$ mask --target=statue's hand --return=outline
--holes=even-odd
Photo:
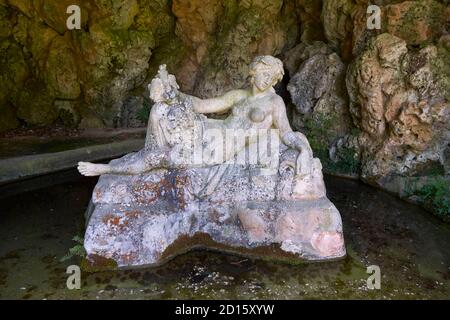
[[[285,133],[282,138],[282,142],[287,146],[292,149],[294,149],[299,151],[303,150],[302,149],[301,141],[299,141],[299,137],[297,136],[297,132],[292,131],[288,131],[290,132]]]
[[[310,147],[306,137],[302,133],[298,132],[291,131],[284,134],[282,139],[285,144],[290,148],[297,150],[299,153],[296,160],[296,171],[295,169],[297,175],[301,175],[310,174],[311,170],[313,156],[312,151]]]

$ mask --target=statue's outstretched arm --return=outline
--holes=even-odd
[[[245,90],[233,90],[221,96],[215,98],[205,99],[201,99],[193,96],[189,96],[192,100],[194,111],[198,113],[205,113],[203,114],[212,113],[219,113],[227,111],[235,104],[239,101],[247,97],[249,93]]]
[[[281,97],[277,96],[275,99],[273,115],[275,129],[276,128],[280,130],[280,136],[283,143],[290,148],[298,150],[300,152],[297,159],[296,168],[296,173],[301,175],[308,174],[311,168],[311,162],[313,158],[313,153],[308,141],[306,137],[300,132],[294,132],[290,126],[287,116],[286,112],[286,108],[284,103]]]

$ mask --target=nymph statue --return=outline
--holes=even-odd
[[[137,174],[149,171],[156,168],[176,168],[179,163],[176,158],[180,147],[194,142],[188,138],[201,139],[202,134],[187,138],[183,135],[191,133],[189,129],[197,128],[196,132],[200,133],[202,127],[215,128],[222,130],[234,130],[243,129],[250,133],[249,139],[240,139],[241,144],[237,148],[229,149],[229,153],[222,157],[223,162],[227,161],[238,152],[243,150],[250,143],[255,143],[259,130],[273,128],[278,129],[282,142],[287,146],[299,151],[298,160],[296,164],[296,171],[300,174],[308,174],[311,168],[312,151],[305,136],[299,132],[293,132],[288,121],[285,104],[281,97],[277,95],[273,87],[283,77],[284,73],[282,62],[278,59],[271,56],[258,56],[250,66],[251,88],[231,91],[220,97],[209,99],[202,99],[180,93],[174,76],[166,73],[165,66],[161,66],[158,77],[154,79],[149,86],[150,98],[156,103],[150,114],[150,129],[149,134],[154,137],[157,148],[147,150],[145,157],[140,159],[136,162],[118,165],[106,164],[107,165],[79,162],[79,170],[83,175],[92,176],[110,173],[119,174]],[[209,120],[198,115],[224,112],[231,111],[230,115],[224,120]],[[203,141],[210,144],[209,149],[214,150],[219,147],[217,141]]]
[[[91,212],[85,239],[85,247],[90,257],[100,256],[115,260],[119,266],[140,265],[159,263],[178,252],[170,249],[181,239],[190,239],[182,250],[197,246],[217,247],[228,246],[227,250],[252,255],[262,246],[278,244],[279,248],[272,255],[281,259],[292,258],[312,260],[334,259],[346,255],[339,212],[326,197],[319,159],[315,159],[306,137],[301,133],[292,130],[288,121],[285,104],[272,87],[284,76],[282,61],[272,56],[258,56],[250,65],[250,88],[231,91],[219,97],[202,99],[180,92],[175,77],[167,72],[165,65],[160,66],[158,74],[149,84],[150,98],[155,102],[150,112],[145,149],[103,165],[80,161],[78,168],[83,175],[90,176],[102,175],[93,193]],[[229,113],[224,120],[209,118],[206,114]],[[274,165],[274,170],[268,172],[261,169]],[[119,228],[110,221],[119,221]],[[263,164],[262,158],[270,159]]]

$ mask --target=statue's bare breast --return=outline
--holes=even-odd
[[[271,128],[273,121],[272,117],[273,103],[271,95],[255,99],[244,99],[239,102],[233,107],[232,112],[227,122],[227,128],[232,129],[244,128],[248,130],[253,129],[267,129]]]

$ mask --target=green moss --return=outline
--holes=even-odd
[[[29,75],[29,69],[21,48],[16,42],[6,39],[0,42],[0,70],[2,70],[0,77],[0,103],[3,103],[3,100],[11,94],[11,91],[19,91],[23,85],[25,80]]]
[[[0,104],[0,132],[16,128],[19,126],[19,122],[16,116],[14,108],[10,105],[9,104],[3,105]]]
[[[117,263],[112,259],[105,258],[101,256],[95,255],[89,255],[88,257],[84,245],[84,238],[77,235],[72,240],[77,244],[70,248],[68,253],[61,258],[59,262],[64,262],[71,259],[76,258],[80,259],[80,266],[83,271],[90,272],[96,272],[109,270],[113,270],[117,269]]]
[[[360,162],[356,150],[352,149],[342,149],[338,150],[336,155],[337,161],[332,161],[329,157],[329,143],[336,138],[334,127],[338,123],[336,115],[327,116],[319,114],[315,114],[313,118],[306,119],[304,123],[306,134],[315,156],[320,159],[325,170],[330,173],[345,174],[349,174],[353,175],[358,173],[360,169]],[[360,133],[357,128],[353,128],[350,133],[356,136]]]
[[[97,62],[97,67],[94,74],[96,79],[93,83],[100,86],[110,81],[111,73],[122,69],[129,60],[127,55],[130,48],[142,48],[142,50],[155,47],[155,40],[151,30],[137,30],[117,29],[111,26],[108,20],[104,20],[91,27],[91,35],[94,34],[94,43],[91,43],[91,38],[84,36],[80,38],[80,42],[83,48],[88,51],[94,46],[101,54],[102,59]]]
[[[445,168],[443,164],[442,164],[438,161],[428,161],[422,164],[418,164],[415,168],[415,169],[410,172],[410,176],[419,177],[432,177],[441,176],[445,175]]]
[[[450,101],[450,63],[449,65],[450,57],[450,50],[442,44],[442,45],[438,46],[438,50],[437,57],[431,60],[431,66],[433,73],[437,80],[442,90],[444,96],[447,101]]]
[[[252,57],[247,49],[250,43],[257,41],[262,37],[262,32],[263,26],[268,22],[264,20],[264,13],[261,9],[253,7],[247,9],[243,9],[239,7],[235,0],[224,1],[224,13],[221,19],[222,22],[218,28],[215,41],[212,43],[205,73],[210,74],[225,73],[232,77],[237,67],[241,64],[248,64]]]
[[[446,221],[450,222],[450,191],[449,180],[442,176],[435,176],[430,179],[427,183],[417,188],[417,181],[409,186],[405,193],[409,197],[416,196],[420,203],[429,208],[438,216]]]
[[[48,89],[46,90],[57,97],[63,99],[75,99],[80,95],[81,90],[78,78],[77,63],[70,44],[70,38],[66,37],[56,37],[52,42],[50,46],[46,63],[46,67],[48,70],[45,75],[46,84]]]
[[[71,128],[75,128],[78,124],[77,118],[74,116],[73,112],[70,111],[65,109],[61,109],[59,113],[59,117],[62,121],[64,125],[65,126]]]
[[[17,108],[17,116],[28,124],[38,126],[42,126],[50,124],[58,117],[58,113],[54,106],[54,98],[47,93],[45,86],[42,81],[33,79],[33,80],[27,82],[22,91],[15,93],[11,98],[12,102]]]
[[[332,172],[344,174],[348,174],[353,175],[358,173],[360,169],[361,164],[358,158],[356,150],[352,148],[345,149],[341,149],[337,155],[338,161],[334,162],[330,160],[325,161],[324,167],[329,171]]]
[[[405,40],[412,45],[419,45],[425,42],[434,40],[441,32],[445,23],[444,9],[442,5],[435,1],[427,0],[425,1],[413,1],[407,8],[400,20],[389,32]],[[425,24],[431,32],[426,39],[421,39],[418,32],[419,28],[423,28]]]
[[[141,121],[145,123],[149,122],[148,121],[151,108],[151,104],[149,100],[144,100],[144,102],[141,108],[141,109],[138,110],[137,114],[137,118]]]
[[[150,0],[139,0],[139,14],[135,18],[133,26],[136,30],[140,30],[145,31],[152,30],[157,41],[165,39],[173,38],[172,34],[173,34],[175,27],[175,18],[170,10],[171,0],[162,0],[158,1]]]
[[[13,28],[13,26],[9,18],[11,14],[11,8],[5,7],[7,6],[1,6],[0,4],[0,38],[7,37],[9,36]]]
[[[314,117],[308,118],[304,120],[304,126],[306,131],[306,135],[313,150],[319,157],[324,155],[324,151],[328,150],[328,146],[330,139],[330,132],[337,120],[337,116],[333,115],[328,116],[320,114],[316,114]]]
[[[115,260],[106,258],[96,255],[89,255],[89,256],[81,259],[80,267],[82,271],[89,272],[99,272],[113,270],[117,270],[118,268],[117,262]]]

